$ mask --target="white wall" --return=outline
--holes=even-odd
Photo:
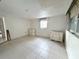
[[[6,28],[9,29],[12,40],[13,39],[23,36],[28,34],[29,22],[27,19],[21,19],[14,17],[10,16],[6,16],[5,18]]]
[[[69,59],[79,59],[79,38],[77,37],[73,34],[68,31],[66,31],[66,48],[68,56]]]
[[[14,17],[10,16],[6,16],[5,19],[6,24],[6,28],[9,29],[12,40],[13,39],[23,36],[28,34],[28,29],[31,28],[35,28],[36,30],[36,32],[37,36],[48,37],[49,37],[49,35],[52,30],[65,31],[65,30],[67,27],[67,20],[65,15],[59,15],[61,16],[49,17],[48,20],[48,28],[46,29],[40,29],[39,19],[28,20],[26,19],[21,19]]]
[[[49,17],[48,20],[48,28],[46,29],[40,29],[39,20],[40,19],[35,19],[31,20],[31,24],[33,24],[30,26],[36,28],[36,32],[37,36],[49,37],[50,31],[55,30],[61,31],[65,31],[67,27],[67,24],[68,20],[67,20],[65,15],[59,15],[61,16]]]

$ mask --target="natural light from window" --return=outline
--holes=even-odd
[[[46,29],[47,27],[47,20],[40,20],[40,28],[42,29]]]

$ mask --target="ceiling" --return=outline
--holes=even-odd
[[[59,15],[66,14],[67,11],[72,1],[73,0],[1,0],[0,5],[0,16],[12,15],[13,16],[23,18],[39,18],[46,17],[55,16]]]

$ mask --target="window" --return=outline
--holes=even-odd
[[[47,27],[47,20],[45,18],[44,20],[40,20],[40,28],[42,29],[46,29]]]

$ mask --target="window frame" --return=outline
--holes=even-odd
[[[40,29],[45,29],[49,28],[48,27],[48,22],[47,18],[41,18],[40,21],[39,25]],[[41,23],[43,21],[44,22],[45,20],[46,24],[46,28],[44,25],[44,28],[43,27]]]

